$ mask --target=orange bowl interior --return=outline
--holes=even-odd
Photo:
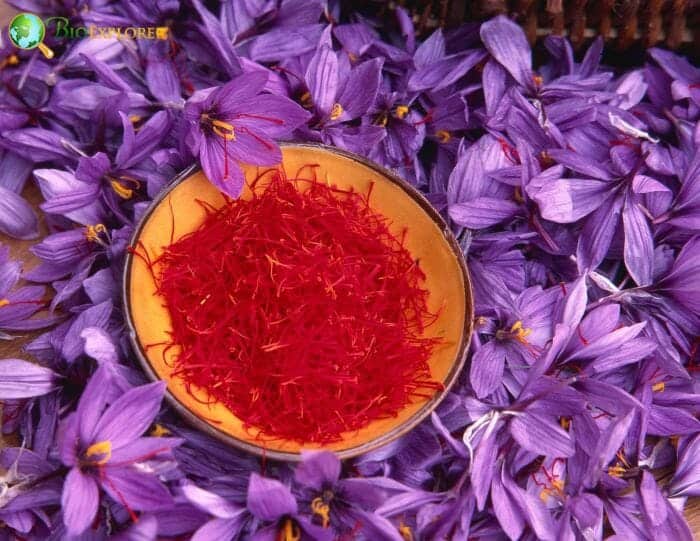
[[[414,257],[419,259],[426,276],[426,286],[430,293],[429,304],[432,311],[440,310],[440,318],[425,332],[430,335],[443,337],[443,343],[435,349],[430,364],[433,379],[449,384],[460,366],[468,337],[465,332],[471,319],[467,312],[470,308],[469,289],[458,258],[438,224],[405,189],[368,165],[342,154],[325,148],[301,145],[284,145],[282,167],[290,177],[307,164],[317,164],[316,178],[346,189],[351,187],[365,194],[374,182],[370,204],[374,209],[390,219],[396,235],[406,226],[408,230],[405,244]],[[172,348],[164,354],[163,348],[145,346],[169,341],[170,316],[161,298],[156,295],[155,283],[146,263],[136,256],[129,261],[126,301],[137,347],[156,376],[166,382],[171,396],[192,414],[222,434],[261,451],[295,454],[302,449],[326,448],[347,456],[354,449],[368,450],[368,444],[381,444],[399,435],[431,406],[435,406],[441,392],[432,398],[411,403],[394,418],[376,420],[358,431],[343,434],[342,440],[324,446],[268,438],[247,426],[222,404],[203,405],[208,396],[202,389],[189,389],[200,401],[191,395],[180,380],[171,376],[173,362],[178,353],[177,348]],[[207,179],[202,171],[197,171],[178,184],[154,207],[141,226],[138,240],[151,258],[156,258],[170,242],[171,234],[175,240],[199,227],[206,213],[196,200],[204,201],[217,208],[223,205],[223,196]],[[247,181],[251,182],[262,172],[257,166],[243,166]],[[250,199],[250,189],[246,185],[241,197]]]

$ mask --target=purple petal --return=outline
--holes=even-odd
[[[51,392],[56,386],[57,375],[50,369],[19,359],[5,359],[0,362],[0,400],[5,400],[37,397]]]
[[[599,498],[592,494],[584,493],[570,498],[570,507],[573,515],[583,528],[590,528],[595,529],[602,523],[603,513],[603,504]]]
[[[184,440],[179,438],[159,437],[143,437],[132,441],[129,445],[120,447],[112,450],[111,457],[109,462],[110,466],[125,466],[140,462],[146,462],[153,459],[167,457],[172,454],[173,449],[183,443]]]
[[[262,520],[273,521],[285,515],[292,515],[297,513],[297,503],[290,490],[279,481],[262,477],[256,473],[252,473],[249,481],[247,501],[247,507],[253,515]]]
[[[495,340],[492,340],[480,347],[472,357],[469,376],[472,387],[479,398],[483,398],[487,396],[497,389],[502,382],[505,360],[505,349],[498,346]]]
[[[142,161],[156,150],[165,137],[170,133],[172,123],[169,114],[165,111],[160,111],[148,119],[134,136],[133,125],[129,119],[124,113],[120,112],[124,133],[124,141],[117,152],[115,160],[116,165],[120,168],[127,168],[132,167]]]
[[[650,472],[645,470],[642,474],[642,478],[639,488],[639,493],[643,512],[652,525],[658,526],[665,522],[667,517],[667,509],[666,500],[659,488],[653,476]]]
[[[691,414],[684,410],[672,407],[653,404],[649,410],[649,415],[647,432],[651,435],[661,436],[688,435],[694,434],[700,431],[700,422]]]
[[[541,500],[537,497],[525,491],[521,488],[509,477],[504,475],[502,479],[505,487],[511,496],[512,500],[516,502],[527,522],[530,526],[538,539],[547,540],[554,540],[556,537],[554,531],[554,527],[551,515]]]
[[[524,448],[537,454],[552,457],[568,457],[574,455],[574,446],[571,437],[558,423],[547,416],[524,411],[514,417],[510,423],[510,431],[515,440]]]
[[[563,178],[553,182],[547,183],[531,195],[538,204],[541,214],[545,219],[559,223],[572,223],[591,213],[598,208],[606,197],[608,188],[608,183],[589,179]]]
[[[251,59],[260,62],[275,62],[285,58],[296,57],[309,51],[314,50],[325,27],[319,24],[314,24],[291,28],[278,28],[272,29],[254,38],[250,46],[249,55]]]
[[[634,419],[635,415],[634,410],[630,410],[626,415],[619,417],[609,424],[601,434],[596,446],[592,451],[587,480],[587,485],[592,486],[596,484],[603,470],[619,450],[627,435]]]
[[[224,193],[234,198],[239,196],[245,181],[243,172],[238,164],[237,160],[231,155],[230,149],[228,149],[228,157],[224,159],[224,149],[223,144],[218,140],[203,144],[200,150],[200,161],[205,174],[209,180],[211,182]]]
[[[16,193],[21,193],[31,172],[33,166],[32,162],[21,157],[13,152],[7,151],[0,151],[0,186]]]
[[[244,524],[239,518],[229,519],[225,519],[217,518],[206,523],[195,532],[191,538],[191,541],[209,541],[214,540],[227,541],[237,539]]]
[[[296,103],[286,97],[269,94],[262,94],[245,101],[239,102],[239,106],[246,112],[235,115],[234,123],[236,128],[244,127],[259,135],[264,135],[270,138],[281,138],[286,137],[310,118],[310,113],[306,111]],[[240,142],[240,137],[232,142],[232,148],[236,149],[236,144]],[[247,163],[257,163],[246,159]]]
[[[105,412],[96,426],[94,436],[94,441],[110,441],[113,449],[117,449],[123,445],[127,445],[143,433],[153,421],[159,410],[165,388],[165,382],[154,382],[154,383],[133,388],[112,403]]]
[[[165,46],[171,46],[166,41],[163,45],[159,44],[155,44],[149,49],[147,57],[147,62],[145,70],[145,76],[150,92],[157,99],[164,103],[180,103],[183,101],[181,95],[181,83],[174,64],[167,51]]]
[[[327,485],[333,486],[339,479],[341,470],[341,465],[339,459],[332,452],[324,451],[316,452],[302,452],[302,461],[297,467],[295,471],[295,480],[301,484],[319,491]]]
[[[472,51],[458,54],[451,55],[419,68],[410,77],[408,83],[409,90],[414,91],[426,90],[437,91],[443,89],[456,82],[485,57],[482,51]]]
[[[627,270],[638,286],[645,286],[651,284],[653,275],[654,245],[652,234],[647,220],[637,204],[632,202],[628,197],[625,203],[622,214],[625,235],[624,252],[624,259]]]
[[[508,537],[513,540],[519,539],[525,526],[525,521],[522,512],[517,504],[506,490],[501,479],[501,475],[495,475],[491,487],[491,499],[493,506],[494,513],[499,523]]]
[[[80,337],[85,341],[84,351],[89,356],[101,363],[114,363],[118,362],[118,357],[115,345],[112,339],[108,333],[99,327],[87,327],[80,333]]]
[[[496,442],[499,424],[497,416],[494,416],[487,426],[475,451],[473,461],[471,465],[470,477],[478,510],[483,510],[490,490],[491,483],[496,467],[496,459],[499,451]]]
[[[671,496],[696,496],[700,495],[700,434],[693,437],[691,441],[685,445],[678,458],[676,469],[671,485]]]
[[[344,113],[341,119],[346,120],[351,120],[359,117],[368,112],[376,99],[381,77],[382,59],[373,59],[369,61],[361,63],[350,72],[346,83],[338,99],[338,101],[344,109]]]
[[[618,346],[616,350],[608,354],[603,355],[586,367],[585,372],[587,373],[591,372],[597,374],[610,371],[615,370],[623,366],[637,362],[645,358],[657,349],[658,346],[656,342],[647,338],[638,338]]]
[[[334,51],[329,46],[322,46],[316,51],[309,64],[306,72],[305,79],[314,104],[319,112],[324,116],[329,114],[335,102],[338,89],[338,60]]]
[[[533,89],[531,48],[521,27],[504,16],[498,16],[480,25],[480,36],[487,50],[513,77],[517,81],[526,88]]]
[[[636,324],[614,330],[614,331],[588,343],[572,355],[571,359],[589,358],[590,359],[607,355],[613,354],[616,348],[634,338],[645,328],[646,322],[636,323]]]
[[[608,251],[619,222],[622,203],[622,197],[617,196],[609,198],[595,211],[589,217],[580,235],[576,254],[578,266],[581,271],[595,269],[601,263]]]
[[[198,508],[220,519],[236,519],[245,509],[237,506],[218,495],[200,488],[193,484],[187,484],[182,487],[182,492],[187,499]]]
[[[90,327],[94,327],[105,328],[112,313],[113,307],[111,301],[107,301],[101,304],[93,306],[82,312],[78,316],[71,325],[64,339],[61,352],[65,359],[69,362],[75,361],[83,352],[84,345],[80,335],[85,328]]]
[[[69,172],[56,169],[36,169],[34,174],[45,201],[41,206],[44,212],[64,215],[68,218],[84,225],[89,225],[102,222],[104,212],[97,200],[99,193],[99,184],[82,182]]]
[[[154,541],[158,539],[158,520],[152,515],[140,516],[138,522],[132,525],[126,530],[110,537],[115,541]]]
[[[97,484],[93,478],[83,473],[77,468],[72,468],[66,476],[61,503],[63,511],[63,520],[68,532],[73,535],[80,535],[90,526],[97,512],[99,503],[99,493]]]
[[[417,67],[422,67],[432,64],[445,56],[445,42],[442,30],[439,28],[432,33],[429,37],[422,42],[416,50],[414,56],[414,62]]]
[[[34,239],[39,237],[38,220],[30,204],[19,195],[10,190],[0,186],[0,232],[1,232],[14,238],[23,240]]]
[[[613,176],[609,170],[602,167],[592,159],[572,150],[560,149],[551,148],[547,150],[549,156],[558,163],[575,171],[592,177],[601,180],[612,180]]]
[[[95,441],[93,437],[94,431],[107,404],[114,397],[113,393],[112,372],[106,364],[98,367],[90,379],[84,390],[79,402],[76,413],[79,420],[79,434],[80,440],[83,445],[88,445]]]
[[[35,163],[44,161],[59,160],[74,160],[78,157],[70,151],[66,150],[63,144],[63,138],[57,133],[41,128],[24,128],[3,133],[3,138],[11,142],[13,151],[31,160]]]
[[[471,229],[479,229],[489,227],[512,218],[520,211],[520,207],[517,203],[507,200],[488,197],[480,197],[470,201],[453,204],[449,206],[449,216],[458,224]]]
[[[120,503],[125,502],[131,509],[139,511],[147,511],[161,509],[172,505],[173,501],[171,494],[155,475],[143,472],[131,467],[105,467],[103,471],[103,478],[102,487],[114,501]]]
[[[390,497],[379,507],[374,511],[379,515],[390,517],[398,515],[402,513],[413,511],[431,503],[434,503],[442,500],[443,496],[438,493],[419,490],[413,490]]]
[[[230,116],[242,110],[239,106],[240,102],[247,101],[262,92],[266,84],[269,77],[268,73],[264,71],[256,71],[242,74],[220,87],[216,88],[209,95],[205,103],[207,108],[214,106],[221,115]]]

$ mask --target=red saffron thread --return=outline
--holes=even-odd
[[[424,287],[425,275],[406,247],[406,229],[394,236],[389,220],[369,207],[370,190],[365,194],[306,178],[287,179],[278,171],[264,171],[251,200],[228,200],[220,210],[209,209],[203,226],[166,247],[155,261],[140,253],[156,276],[157,293],[163,298],[172,318],[172,345],[180,348],[172,372],[192,395],[194,386],[204,391],[210,402],[219,401],[244,421],[246,428],[259,439],[283,439],[304,442],[326,443],[340,440],[342,432],[356,431],[374,420],[395,417],[408,403],[430,398],[444,386],[431,378],[428,360],[441,340],[425,332],[440,316],[428,308],[429,293]]]

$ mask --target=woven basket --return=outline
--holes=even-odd
[[[401,0],[393,1],[369,0],[349,0],[350,6],[387,19],[388,24],[393,18],[393,11],[398,5],[406,9],[412,14],[419,35],[428,33],[437,27],[451,28],[465,21],[480,21],[498,14],[506,14],[522,26],[532,44],[548,34],[568,36],[577,52],[597,36],[605,38],[609,57],[605,59],[612,64],[627,65],[638,63],[646,48],[660,46],[679,51],[696,60],[700,55],[700,0],[439,0]],[[615,58],[614,54],[626,53],[620,58]]]

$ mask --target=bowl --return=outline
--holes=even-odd
[[[408,226],[406,246],[414,258],[419,258],[426,277],[425,286],[429,291],[429,308],[433,311],[440,309],[440,317],[427,330],[428,335],[442,337],[442,344],[434,350],[429,361],[432,378],[443,384],[443,390],[436,390],[432,396],[410,403],[393,418],[375,420],[357,431],[344,433],[339,441],[323,445],[276,439],[262,439],[221,403],[206,404],[206,392],[196,388],[187,390],[182,381],[172,375],[172,362],[179,351],[145,346],[169,341],[170,315],[157,293],[153,276],[145,262],[131,253],[127,255],[123,281],[123,297],[127,324],[134,351],[149,379],[167,382],[166,399],[174,409],[196,428],[236,448],[277,460],[298,461],[302,449],[328,449],[342,458],[349,458],[378,448],[408,432],[430,414],[449,391],[464,364],[472,329],[473,315],[472,292],[468,272],[459,246],[443,219],[417,190],[391,172],[359,156],[337,149],[316,144],[282,143],[282,169],[294,173],[309,163],[318,164],[315,177],[346,189],[351,187],[365,194],[374,182],[370,207],[390,219],[392,232],[397,233]],[[204,202],[217,208],[224,204],[225,198],[197,166],[193,166],[184,171],[156,198],[140,220],[131,241],[131,247],[140,246],[154,259],[174,240],[198,228],[205,218]],[[242,165],[247,182],[252,182],[265,168]],[[251,198],[250,187],[246,185],[240,197]]]

